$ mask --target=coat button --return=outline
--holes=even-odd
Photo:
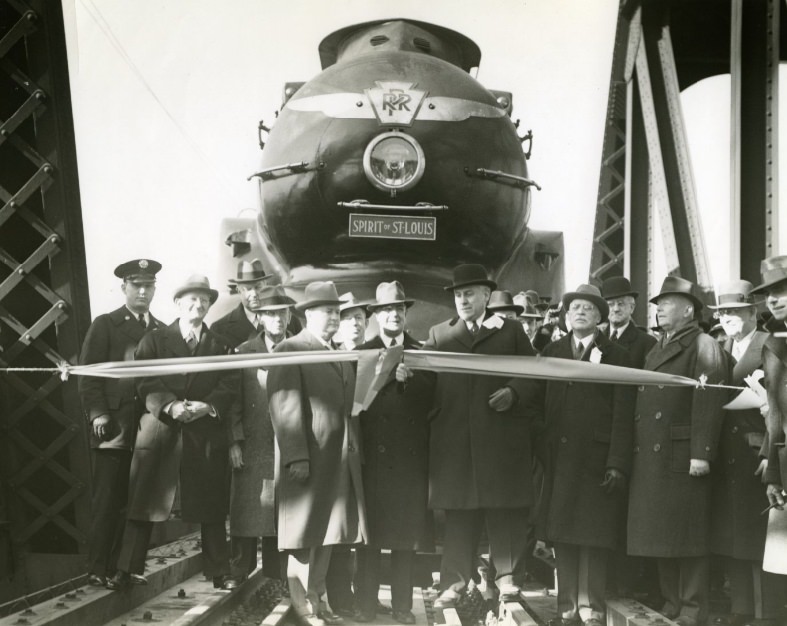
[[[738,430],[739,430],[737,426],[734,426],[731,430],[731,431],[733,434],[738,432]]]
[[[560,438],[561,443],[567,443],[568,440],[567,437],[564,436]]]
[[[661,411],[657,411],[654,416],[657,420],[661,419],[662,416],[662,412]]]
[[[658,443],[653,446],[653,451],[655,452],[659,452],[661,448],[660,443],[659,445]]]
[[[637,390],[641,392],[645,390],[645,386],[644,385],[640,385]]]
[[[383,453],[387,450],[386,449],[385,446],[381,444],[382,445],[378,445],[377,448],[378,452]]]
[[[351,452],[355,452],[355,448],[351,443],[348,447],[348,451]]]
[[[709,451],[711,450],[710,446],[706,446],[705,449],[705,451]]]

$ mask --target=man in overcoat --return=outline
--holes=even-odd
[[[299,621],[314,626],[338,623],[342,619],[331,613],[321,603],[332,545],[366,543],[367,535],[361,474],[360,443],[357,424],[351,418],[356,373],[350,363],[337,361],[330,363],[270,367],[268,378],[269,407],[280,454],[277,483],[279,548],[288,552],[287,573],[293,609]],[[295,306],[306,314],[306,327],[297,335],[285,340],[277,346],[275,353],[335,350],[332,339],[338,328],[340,301],[333,282],[314,282],[306,286],[304,300]]]
[[[601,292],[609,307],[609,322],[606,334],[613,342],[617,342],[629,352],[630,366],[642,370],[646,356],[655,344],[657,339],[637,326],[631,318],[636,307],[636,299],[639,293],[634,291],[628,279],[624,277],[612,277],[602,283]]]
[[[625,385],[552,381],[536,381],[534,385],[539,406],[544,418],[542,454],[546,470],[545,485],[539,523],[539,535],[554,545],[558,586],[558,617],[562,623],[578,623],[579,618],[588,626],[606,625],[606,576],[609,557],[619,542],[621,528],[625,521],[626,483],[630,470],[633,433],[633,414],[636,388]],[[629,366],[629,356],[625,349],[609,340],[596,326],[605,321],[608,313],[607,304],[597,287],[581,284],[576,290],[563,295],[563,306],[572,331],[563,338],[546,346],[541,355],[547,357],[573,359],[619,366]]]
[[[715,458],[727,395],[726,390],[707,387],[649,385],[638,387],[635,421],[634,457],[630,486],[628,518],[628,549],[630,554],[657,558],[661,591],[666,602],[661,612],[685,626],[705,623],[708,613],[711,494],[710,462]],[[694,317],[703,306],[692,283],[678,277],[666,277],[660,293],[651,300],[657,307],[657,320],[663,336],[647,356],[644,369],[718,383],[729,383],[729,361],[716,341],[702,332]]]
[[[90,542],[88,557],[88,582],[95,586],[105,586],[108,577],[114,576],[125,521],[130,463],[136,432],[137,420],[142,413],[141,406],[138,402],[133,379],[114,379],[85,376],[78,378],[78,388],[84,412],[88,422],[93,461]],[[137,343],[147,331],[164,325],[148,311],[155,292],[156,275],[162,267],[157,261],[146,259],[137,259],[119,265],[114,271],[115,276],[122,280],[121,289],[125,300],[124,305],[110,313],[99,315],[89,327],[83,343],[79,361],[81,365],[113,361],[132,360]]]
[[[223,337],[225,341],[231,348],[235,348],[242,343],[257,336],[262,330],[262,322],[257,312],[261,295],[266,288],[266,281],[274,276],[265,273],[262,263],[258,258],[251,261],[242,261],[238,264],[236,276],[228,281],[236,286],[240,299],[240,303],[228,313],[211,324],[212,331]]]
[[[766,431],[764,419],[758,408],[745,410],[726,411],[719,444],[718,460],[713,475],[713,497],[711,547],[712,553],[724,556],[730,585],[731,615],[728,621],[733,626],[756,619],[759,625],[778,618],[784,601],[781,577],[761,571],[768,519],[760,513],[769,503],[762,487],[761,476],[765,462],[759,458]],[[728,338],[722,348],[734,358],[731,385],[746,387],[744,379],[762,366],[762,348],[769,334],[757,329],[757,310],[752,291],[754,287],[749,281],[737,280],[720,286],[714,311]]]
[[[119,590],[128,584],[130,573],[142,574],[153,523],[169,519],[178,483],[180,487],[182,520],[201,524],[203,570],[216,588],[234,588],[234,581],[224,581],[229,571],[229,556],[225,528],[229,496],[228,428],[226,423],[235,407],[237,390],[228,371],[209,371],[197,373],[179,373],[137,378],[137,391],[147,410],[141,417],[131,467],[129,490],[128,518],[116,575],[108,583],[108,587]],[[145,334],[134,355],[137,360],[214,356],[228,353],[229,349],[221,338],[209,330],[203,319],[218,295],[205,276],[192,275],[175,290],[174,299],[180,315],[171,325]]]
[[[391,591],[393,620],[403,624],[416,623],[412,610],[413,577],[413,563],[416,550],[428,550],[431,546],[431,517],[428,511],[428,443],[429,427],[426,417],[431,405],[432,395],[428,386],[398,384],[393,371],[368,409],[361,414],[361,428],[363,447],[363,479],[369,534],[369,545],[358,547],[355,580],[355,596],[358,609],[356,621],[368,622],[375,619],[378,601],[380,554],[383,548],[391,550]],[[379,283],[375,301],[369,305],[369,311],[376,318],[379,334],[358,348],[380,350],[399,345],[410,351],[420,349],[420,344],[405,331],[407,311],[415,302],[405,297],[403,286],[397,281]]]
[[[240,371],[240,411],[232,412],[230,457],[232,476],[230,504],[231,576],[239,583],[257,567],[258,536],[262,542],[262,571],[270,578],[282,578],[282,560],[279,555],[275,519],[275,438],[268,407],[267,384],[267,370],[263,368],[247,368]],[[262,332],[239,346],[236,350],[240,354],[271,353],[277,344],[285,339],[294,301],[286,295],[281,286],[273,286],[260,293],[259,305],[255,310],[261,320]]]
[[[440,577],[441,594],[435,601],[436,609],[453,606],[471,579],[476,559],[479,527],[484,523],[489,543],[490,557],[496,572],[496,583],[503,601],[518,599],[520,591],[517,582],[523,576],[527,538],[528,508],[533,504],[530,421],[522,401],[526,383],[524,379],[482,375],[441,373],[436,376],[434,405],[430,415],[429,482],[429,508],[445,510],[446,522]],[[453,283],[445,288],[453,292],[457,316],[431,328],[423,349],[471,354],[534,356],[534,351],[520,323],[488,313],[485,309],[496,283],[488,278],[484,266],[466,263],[453,269]],[[411,373],[401,364],[397,369],[397,380],[406,380]]]

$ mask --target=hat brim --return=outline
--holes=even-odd
[[[751,294],[761,295],[766,293],[770,287],[787,281],[787,276],[784,276],[772,281],[766,282],[752,289]]]
[[[349,310],[356,308],[362,309],[366,311],[370,305],[370,301],[360,301],[349,303],[345,301],[341,301],[340,308],[340,313]]]
[[[381,302],[375,302],[377,301],[368,304],[367,307],[368,311],[371,312],[384,307],[399,304],[404,304],[408,308],[412,306],[416,302],[412,299],[404,299],[402,300],[397,300],[379,303]]]
[[[540,314],[536,313],[522,313],[517,316],[522,319],[543,319],[544,316]]]
[[[635,291],[625,291],[627,292],[616,293],[607,295],[602,293],[602,296],[606,301],[619,298],[627,296],[631,296],[636,299],[638,297],[639,293]]]
[[[319,306],[335,305],[337,306],[341,305],[343,301],[336,299],[316,299],[318,300],[313,300],[301,302],[295,304],[295,309],[299,311],[304,311],[310,308],[313,308]]]
[[[695,312],[699,311],[704,307],[704,303],[695,296],[694,295],[679,291],[667,291],[658,294],[648,301],[653,304],[657,304],[658,299],[664,296],[669,295],[676,295],[684,297],[690,300],[695,306]]]
[[[753,302],[748,303],[732,302],[716,305],[707,305],[707,308],[713,310],[724,309],[743,308],[752,307],[756,309],[757,303]]]
[[[209,294],[209,300],[211,305],[215,303],[218,298],[218,291],[214,289],[196,286],[185,286],[176,291],[173,297],[173,301],[179,298],[186,293],[191,292],[201,292]]]
[[[444,287],[444,291],[449,291],[468,286],[477,285],[487,286],[492,290],[497,289],[497,282],[487,279],[475,279],[473,280],[454,284]]]
[[[500,305],[498,306],[492,306],[494,307],[487,306],[487,310],[494,312],[499,311],[514,311],[518,317],[520,315],[524,312],[524,308],[520,305]]]
[[[596,305],[601,315],[601,319],[599,323],[603,323],[608,319],[609,311],[609,307],[606,301],[603,297],[581,292],[569,292],[563,295],[562,301],[563,309],[567,311],[572,301],[577,299],[581,299],[589,301]]]
[[[256,283],[260,281],[269,279],[274,277],[273,273],[270,275],[266,274],[258,278],[240,279],[236,279],[232,278],[228,279],[228,283],[233,284],[251,284]]]

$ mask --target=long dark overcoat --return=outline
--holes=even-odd
[[[522,508],[533,503],[530,420],[522,400],[527,385],[525,379],[483,375],[440,373],[436,378],[434,406],[430,413],[429,505],[434,509]],[[431,328],[424,349],[448,352],[481,354],[535,356],[534,351],[520,323],[495,316],[499,322],[492,321],[490,313],[475,336],[471,335],[464,321],[454,318]],[[499,413],[488,406],[489,396],[504,386],[512,387],[518,397],[510,409]]]
[[[267,371],[263,368],[247,368],[240,371],[240,411],[234,411],[231,427],[232,441],[240,444],[242,449],[243,467],[232,471],[232,480],[230,506],[230,528],[232,536],[258,537],[275,535],[275,437],[268,407],[267,384]],[[243,354],[268,352],[264,337],[256,336],[250,340],[241,344],[236,350]]]
[[[629,354],[630,366],[642,370],[646,356],[656,343],[656,338],[646,332],[638,327],[632,322],[630,322],[620,337],[616,338],[616,343],[627,349]],[[607,329],[608,336],[610,329]]]
[[[279,549],[284,550],[339,544],[366,542],[368,536],[365,517],[363,489],[361,479],[360,437],[355,419],[351,420],[356,373],[350,363],[330,363],[270,367],[268,377],[269,408],[280,453],[280,463],[277,486]],[[305,328],[297,335],[284,341],[276,347],[275,352],[288,352],[328,350]],[[296,461],[309,461],[310,475],[306,481],[297,481],[289,476],[288,465]]]
[[[211,324],[211,330],[218,335],[223,338],[230,348],[235,348],[244,342],[252,339],[257,336],[258,331],[255,327],[249,320],[246,315],[244,305],[240,303],[228,313]]]
[[[177,374],[137,379],[138,394],[144,400],[147,411],[141,418],[132,460],[129,490],[129,519],[163,521],[169,518],[179,478],[181,490],[181,511],[183,520],[189,522],[220,522],[226,519],[229,498],[228,429],[222,420],[229,419],[238,392],[231,382],[232,377],[228,372],[210,371],[201,373]],[[148,333],[140,342],[135,355],[136,360],[186,357],[191,356],[176,319],[170,326]],[[217,413],[216,418],[208,415],[186,424],[175,421],[163,411],[166,406],[176,400],[202,401],[211,404]],[[214,356],[228,353],[228,346],[203,324],[200,340],[194,356]]]
[[[760,476],[754,476],[760,461],[759,455],[766,431],[764,418],[757,409],[736,411],[725,411],[717,458],[712,475],[713,479],[711,551],[716,554],[753,561],[762,559],[768,518],[760,512],[769,505]],[[762,366],[762,349],[768,334],[761,331],[756,331],[741,360],[734,365],[731,385],[746,386],[744,378]],[[723,344],[725,351],[732,352],[732,339]]]
[[[636,388],[629,385],[619,385],[554,381],[539,381],[545,425],[543,440],[546,476],[538,533],[547,540],[584,546],[614,548],[618,546],[625,517],[626,485],[609,495],[601,485],[607,469],[614,468],[629,477],[633,443],[633,419]],[[613,343],[602,332],[598,332],[582,360],[589,361],[595,347],[600,353],[600,363],[619,366],[629,366],[629,356],[625,349]],[[573,333],[547,346],[542,354],[546,357],[573,359]]]
[[[765,342],[762,353],[769,401],[769,411],[767,422],[769,444],[769,460],[765,478],[765,483],[787,486],[787,447],[785,443],[787,436],[787,339],[770,336]],[[784,332],[787,328],[784,324],[778,325],[773,324],[773,330]]]
[[[361,429],[364,461],[362,471],[370,545],[397,550],[431,550],[431,513],[428,509],[428,448],[429,428],[427,417],[432,398],[429,388],[413,384],[403,385],[397,384],[393,370],[386,384],[381,388],[369,409],[361,414]],[[385,345],[380,337],[376,336],[357,349],[383,349]],[[409,350],[420,350],[420,344],[405,333],[403,347]]]
[[[133,378],[120,379],[80,376],[77,383],[83,410],[90,425],[97,417],[107,415],[110,419],[109,432],[106,440],[100,440],[89,427],[90,444],[92,448],[131,450],[134,444],[137,420],[142,412],[141,405],[136,401],[137,395]],[[113,361],[133,361],[135,348],[145,333],[165,325],[150,314],[148,327],[144,330],[125,305],[109,313],[99,315],[89,327],[82,346],[79,363],[83,365]]]
[[[727,390],[677,386],[648,385],[638,387],[635,415],[635,442],[629,500],[628,529],[628,551],[632,555],[663,557],[701,556],[709,553],[712,477],[708,475],[697,477],[689,475],[690,459],[709,460],[712,472],[723,416],[722,406],[729,400]],[[661,339],[647,356],[644,369],[698,379],[704,374],[710,383],[730,382],[729,360],[718,342],[702,332],[696,323],[692,322],[674,333],[670,339]]]

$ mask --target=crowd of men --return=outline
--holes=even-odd
[[[80,363],[240,354],[340,351],[334,359],[305,360],[298,364],[186,373],[177,369],[132,380],[79,378],[79,388],[89,425],[94,465],[89,581],[116,590],[145,583],[144,564],[154,522],[168,520],[177,497],[182,520],[201,524],[204,571],[217,589],[236,589],[257,567],[260,546],[264,575],[287,580],[296,618],[304,626],[373,621],[382,610],[401,624],[412,624],[413,555],[434,549],[433,510],[445,515],[437,608],[455,607],[476,577],[482,532],[488,543],[487,594],[503,601],[519,600],[533,546],[531,532],[555,553],[558,586],[556,626],[605,625],[607,598],[651,571],[663,603],[656,609],[683,626],[704,625],[710,613],[711,555],[724,563],[732,605],[727,626],[784,624],[787,598],[787,514],[784,510],[787,475],[787,255],[763,260],[761,286],[737,279],[721,286],[712,309],[726,336],[722,343],[700,328],[704,304],[694,283],[668,276],[655,298],[656,327],[646,332],[632,321],[638,294],[622,276],[562,294],[556,310],[534,292],[500,292],[482,265],[458,265],[445,289],[453,294],[457,315],[431,328],[423,344],[407,333],[407,313],[416,304],[399,281],[381,282],[372,301],[338,293],[333,282],[311,282],[297,304],[271,282],[259,261],[241,262],[233,280],[241,303],[209,328],[204,319],[218,295],[205,276],[191,275],[173,294],[179,317],[167,326],[149,313],[160,263],[145,258],[116,267],[125,301],[118,310],[96,317],[85,338]],[[702,381],[697,386],[633,385],[613,377],[601,383],[563,377],[539,378],[414,370],[402,362],[388,370],[371,405],[359,415],[352,414],[358,368],[346,350],[379,351],[378,374],[388,351],[397,348],[495,356],[547,357],[541,362],[559,372],[561,359],[647,370]],[[381,550],[391,552],[391,608],[378,602]],[[741,410],[726,410],[733,388],[748,386],[757,400]],[[770,319],[763,327],[756,298],[764,294]],[[375,317],[378,334],[367,337],[369,316]]]

